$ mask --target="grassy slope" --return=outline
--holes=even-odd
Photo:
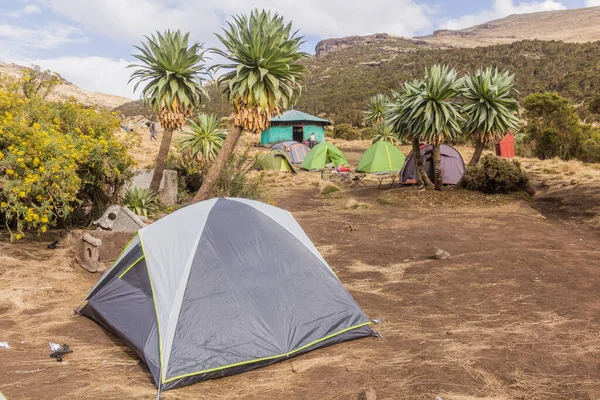
[[[447,63],[465,72],[473,72],[479,67],[496,66],[514,71],[521,98],[538,91],[556,91],[578,104],[586,103],[600,92],[600,77],[598,73],[600,48],[600,42],[582,44],[541,41],[523,41],[510,44],[485,47],[452,49],[447,50],[423,49],[408,44],[401,48],[396,40],[389,40],[367,45],[359,45],[343,49],[319,58],[312,57],[306,61],[310,71],[303,94],[297,107],[309,113],[326,116],[337,123],[344,122],[359,124],[362,119],[362,109],[366,100],[373,94],[397,89],[403,81],[423,76],[424,67],[437,63]],[[231,111],[215,89],[211,87],[211,102],[203,107],[203,111],[216,113],[223,116]]]

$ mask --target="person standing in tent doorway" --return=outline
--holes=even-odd
[[[313,148],[315,144],[315,134],[313,133],[311,133],[309,137],[309,148]]]
[[[156,135],[156,126],[154,122],[155,121],[151,121],[150,125],[149,126],[150,136],[150,140],[157,140]]]

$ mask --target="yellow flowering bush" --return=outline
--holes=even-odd
[[[120,124],[119,119],[108,111],[100,111],[80,105],[73,101],[63,103],[48,101],[32,94],[24,95],[23,87],[13,82],[0,83],[0,221],[11,233],[11,239],[19,239],[27,229],[44,232],[50,227],[60,226],[66,221],[75,221],[74,217],[91,219],[93,214],[115,200],[124,183],[130,178],[133,161],[128,152],[132,138],[121,140],[114,134]]]

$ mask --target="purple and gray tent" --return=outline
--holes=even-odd
[[[285,141],[280,143],[276,144],[271,147],[271,150],[279,150],[287,152],[289,154],[292,164],[301,164],[306,156],[310,150],[305,144],[294,141]]]
[[[465,171],[465,165],[461,154],[453,147],[446,145],[441,145],[440,151],[441,155],[442,172],[443,178],[443,184],[458,184]],[[400,179],[402,184],[416,184],[415,164],[412,151],[408,156],[400,174]],[[425,170],[432,183],[434,180],[434,172],[432,155],[433,151],[433,146],[427,145],[421,147],[420,151]]]
[[[243,199],[218,198],[198,203],[179,210],[139,230],[112,267],[106,271],[86,297],[78,311],[112,332],[130,346],[147,365],[159,392],[205,380],[240,373],[340,342],[373,335],[369,319],[342,284],[296,221],[289,212],[259,202]]]

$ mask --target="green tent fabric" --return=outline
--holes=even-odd
[[[284,172],[290,172],[296,175],[296,172],[289,159],[288,160],[288,156],[285,152],[278,150],[267,152],[261,159],[260,162],[262,169],[269,170],[276,170]]]
[[[404,154],[396,147],[392,144],[388,142],[379,141],[370,146],[365,152],[358,163],[357,172],[370,173],[388,173],[401,171],[405,158]]]
[[[345,166],[349,166],[348,163],[343,154],[336,146],[328,142],[322,142],[312,148],[305,158],[301,166],[302,169],[311,171],[324,169],[327,164],[331,163],[336,167],[341,165]]]

